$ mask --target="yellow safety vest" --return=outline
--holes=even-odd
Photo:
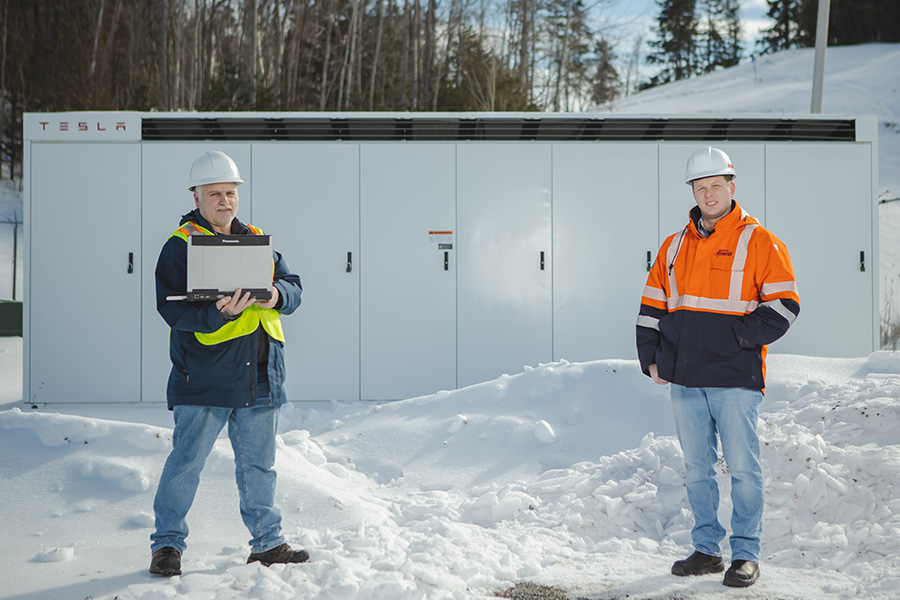
[[[260,324],[271,337],[283,343],[285,339],[279,313],[274,309],[264,309],[254,304],[245,309],[235,320],[228,322],[213,333],[195,333],[197,340],[204,345],[214,345],[251,334],[256,331]],[[178,237],[187,242],[190,235],[215,235],[214,233],[192,222],[187,222],[176,230],[170,237]],[[262,230],[251,225],[247,226],[254,235],[263,235]]]

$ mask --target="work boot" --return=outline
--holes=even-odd
[[[300,563],[308,561],[310,557],[306,550],[294,550],[287,544],[283,544],[262,553],[251,553],[247,561],[248,564],[257,561],[261,563],[265,566],[269,566],[273,564]]]
[[[687,576],[702,575],[712,573],[721,573],[724,569],[724,563],[722,557],[709,555],[696,551],[686,559],[674,562],[671,571],[675,576]]]
[[[754,584],[759,578],[759,568],[757,563],[749,560],[735,560],[724,576],[723,585],[730,587],[748,587]]]
[[[153,553],[149,573],[169,577],[177,575],[181,575],[181,555],[179,551],[172,547],[163,547]]]

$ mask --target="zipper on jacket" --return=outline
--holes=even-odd
[[[671,262],[668,266],[668,273],[671,277],[674,264],[677,259],[684,238],[688,233],[686,226],[682,234],[679,238],[678,244]]]

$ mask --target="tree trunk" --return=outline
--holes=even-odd
[[[420,0],[414,0],[414,13],[412,16],[412,28],[411,33],[412,55],[411,59],[412,67],[412,83],[410,91],[411,105],[411,110],[415,111],[418,110],[418,100],[420,84],[419,42],[420,32]]]
[[[169,97],[168,74],[168,4],[167,0],[156,0],[157,15],[159,31],[158,62],[159,78],[159,109],[168,111],[169,107],[168,101]]]
[[[174,28],[174,55],[170,70],[172,71],[171,78],[171,92],[170,107],[174,109],[183,107],[181,67],[183,59],[184,37],[184,28],[180,26]],[[173,15],[175,23],[182,23],[184,14],[184,0],[177,0],[178,3]]]
[[[107,37],[104,51],[101,57],[100,65],[99,80],[105,81],[110,58],[113,53],[113,44],[117,31],[123,4],[122,0],[116,0],[114,8],[109,31]]]
[[[529,49],[530,43],[530,16],[529,12],[530,8],[530,4],[529,0],[519,0],[519,10],[521,22],[519,51],[518,80],[520,88],[524,91],[529,88],[528,81]]]
[[[350,26],[344,44],[344,55],[340,75],[340,81],[338,93],[338,110],[344,110],[347,105],[349,105],[350,91],[352,80],[353,61],[352,60],[356,33],[357,13],[359,5],[359,0],[353,0],[351,12]]]
[[[323,66],[320,94],[320,111],[324,111],[326,106],[328,82],[328,73],[332,39],[334,20],[335,16],[334,13],[336,0],[332,0],[331,5],[331,9],[328,15],[328,21],[326,30],[325,51]]]
[[[436,34],[436,0],[428,0],[428,7],[426,11],[425,22],[425,36],[423,49],[422,68],[422,75],[423,85],[421,106],[429,106],[432,104],[432,99],[435,95],[436,86],[433,78],[434,74],[434,49]]]
[[[255,110],[256,104],[256,87],[258,56],[259,37],[258,34],[258,9],[256,0],[247,0],[247,9],[249,13],[249,63],[248,67],[249,91],[249,106],[250,110]]]
[[[401,21],[403,34],[402,35],[401,69],[400,102],[400,106],[401,110],[407,110],[409,106],[408,102],[409,70],[410,23],[409,25],[410,11],[409,0],[404,0],[404,17]]]
[[[97,23],[94,34],[92,56],[88,74],[89,78],[93,78],[95,71],[99,40],[102,26],[103,16],[105,5],[105,0],[100,0],[100,5],[98,13]]]
[[[369,88],[368,108],[369,112],[374,110],[375,85],[377,76],[379,56],[380,54],[383,31],[383,4],[384,0],[378,0],[377,9],[377,27],[375,44]]]
[[[571,0],[567,0],[566,9],[565,30],[564,28],[562,47],[560,53],[553,102],[553,111],[560,111],[560,98],[562,86],[562,82],[566,72],[569,41],[571,10]]]

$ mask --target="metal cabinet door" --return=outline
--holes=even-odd
[[[630,358],[635,356],[635,321],[647,275],[648,252],[653,260],[658,248],[657,148],[656,144],[590,144],[578,143],[553,145],[553,242],[554,360],[586,361],[607,358]]]
[[[142,156],[143,172],[141,185],[144,199],[141,213],[142,251],[141,265],[143,292],[143,302],[141,311],[142,345],[142,400],[152,402],[165,402],[167,381],[171,368],[169,353],[169,327],[156,310],[155,269],[161,248],[179,225],[181,217],[196,208],[192,193],[188,189],[190,168],[196,158],[207,151],[218,150],[225,152],[235,161],[244,181],[251,181],[250,143],[177,142],[144,142]],[[246,184],[238,187],[239,198],[238,217],[241,221],[252,223],[252,187]]]
[[[463,386],[522,371],[524,366],[552,361],[552,278],[551,217],[551,144],[480,143],[457,145],[458,305],[458,385]]]
[[[456,227],[456,185],[455,146],[450,144],[377,144],[361,146],[361,274],[361,396],[367,400],[402,399],[456,388],[456,279],[457,265],[453,235]]]
[[[32,143],[31,152],[30,215],[29,221],[30,259],[28,270],[29,317],[24,325],[29,346],[26,361],[29,366],[27,402],[136,402],[140,400],[140,370],[141,250],[140,245],[141,175],[140,144],[69,143]]]
[[[273,235],[276,250],[281,252],[291,270],[300,276],[303,287],[302,302],[296,312],[282,319],[285,331],[286,391],[289,400],[359,400],[359,294],[360,278],[359,227],[359,146],[355,144],[315,143],[255,143],[252,148],[252,176],[250,181],[256,201],[253,212],[253,223]]]
[[[839,357],[865,356],[878,348],[878,318],[875,274],[877,267],[873,241],[873,219],[874,201],[871,178],[857,175],[871,172],[871,149],[869,145],[832,143],[816,144],[794,143],[788,144],[766,144],[767,197],[767,227],[786,244],[792,260],[800,296],[801,314],[784,337],[770,346],[772,352]],[[861,253],[865,255],[865,271],[861,270]]]

